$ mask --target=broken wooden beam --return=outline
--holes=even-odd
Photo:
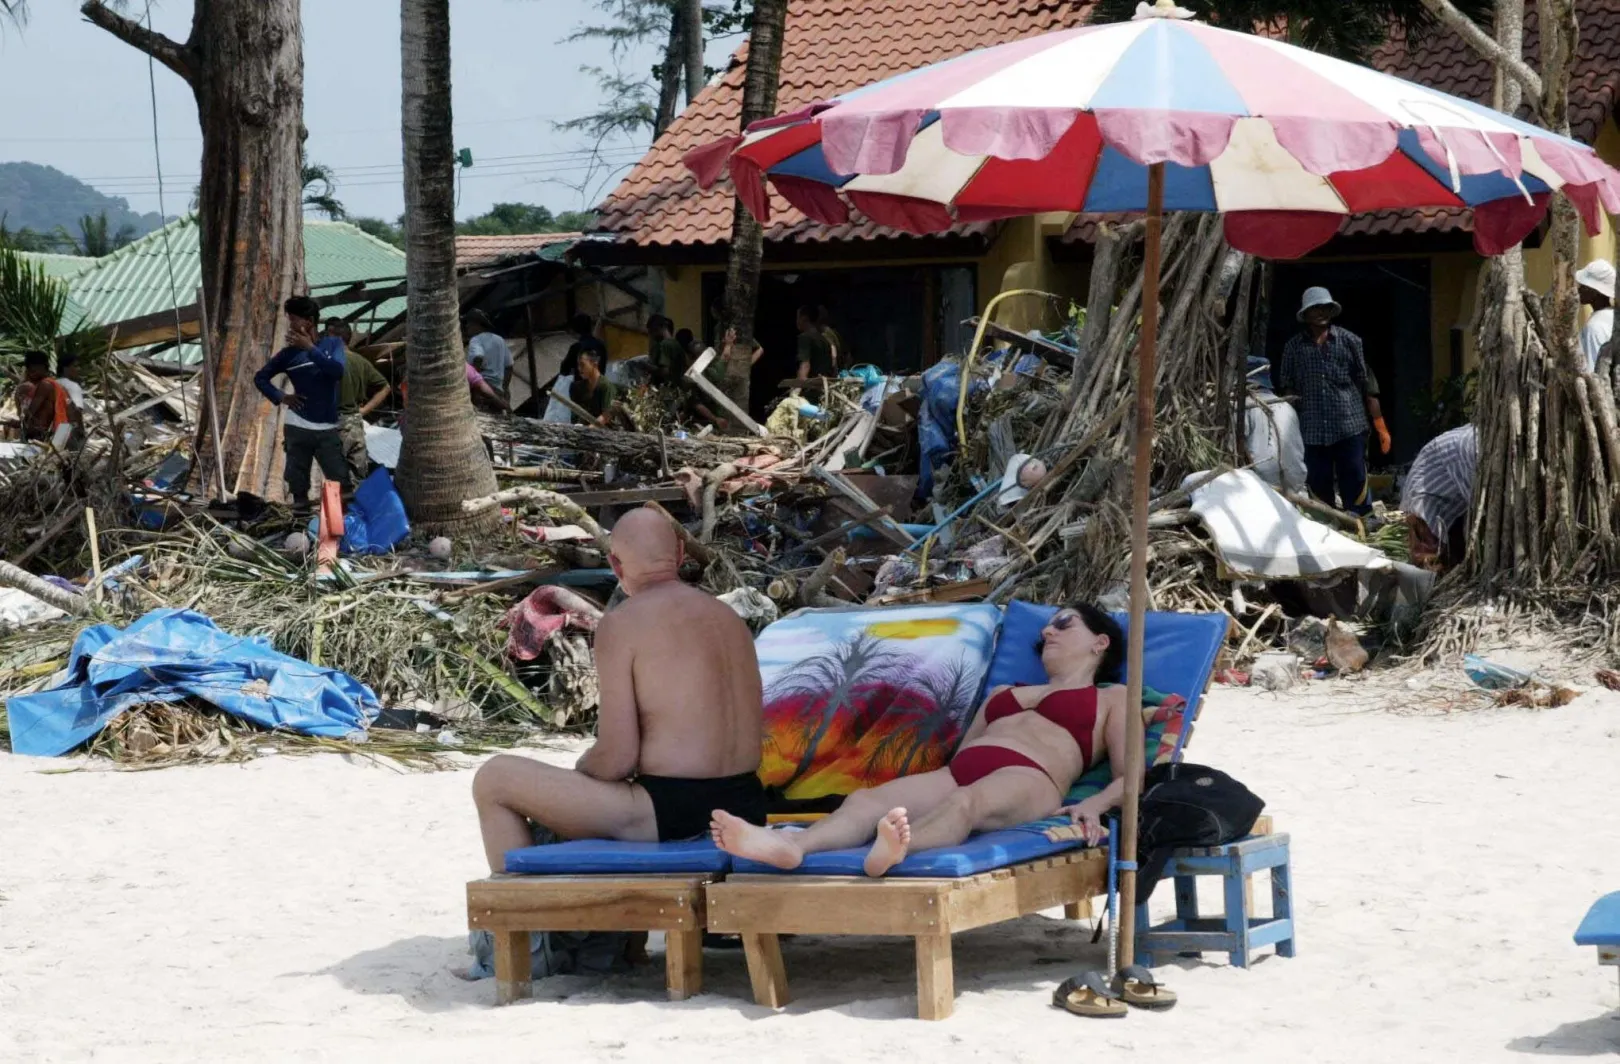
[[[704,352],[689,368],[686,373],[686,378],[706,396],[721,407],[731,418],[757,436],[764,437],[769,435],[768,431],[756,422],[717,387],[702,374],[717,356],[712,348]]]

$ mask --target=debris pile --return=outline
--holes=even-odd
[[[654,507],[668,515],[685,548],[686,576],[722,597],[757,630],[794,608],[931,602],[1092,599],[1115,611],[1127,608],[1135,370],[1141,297],[1135,225],[1100,226],[1089,306],[1060,303],[1047,331],[1016,331],[978,318],[972,349],[907,376],[848,366],[837,377],[781,382],[755,421],[739,408],[695,419],[692,393],[719,404],[698,360],[683,383],[631,381],[603,419],[478,415],[501,490],[464,504],[469,513],[500,509],[499,532],[470,543],[410,533],[382,553],[335,553],[342,530],[294,521],[281,506],[211,504],[189,457],[196,396],[135,366],[105,372],[81,451],[14,453],[0,465],[0,504],[16,517],[0,534],[0,551],[35,574],[57,579],[66,610],[0,630],[0,698],[57,685],[80,629],[92,621],[124,625],[157,608],[193,610],[234,636],[262,638],[274,651],[352,676],[382,705],[369,745],[409,759],[550,730],[590,729],[598,698],[590,646],[597,619],[617,598],[607,532],[627,507]],[[1222,243],[1218,219],[1172,218],[1164,238],[1167,287],[1156,390],[1161,430],[1154,443],[1149,549],[1151,610],[1225,611],[1234,621],[1221,675],[1233,677],[1287,637],[1290,615],[1348,613],[1301,568],[1282,581],[1233,566],[1196,501],[1204,487],[1245,469],[1243,353],[1255,328],[1249,319],[1256,264]],[[344,743],[262,733],[193,700],[134,708],[90,743],[89,750],[136,766]],[[1371,558],[1390,535],[1328,510],[1351,546]],[[1329,657],[1362,667],[1367,659],[1354,634],[1341,632]],[[1299,678],[1298,657],[1280,671],[1273,657],[1254,672],[1275,687]],[[397,460],[397,437],[371,456],[384,467]]]

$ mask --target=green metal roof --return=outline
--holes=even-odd
[[[86,309],[72,297],[70,285],[66,284],[72,277],[99,262],[97,258],[63,254],[30,252],[16,252],[17,256],[30,265],[42,269],[47,277],[63,283],[63,287],[68,289],[62,324],[63,329],[73,329],[90,318]]]
[[[68,277],[71,299],[99,323],[111,324],[192,304],[201,279],[198,220],[193,216],[176,220]],[[353,282],[398,279],[405,275],[405,253],[347,223],[309,220],[303,221],[307,284],[315,296]],[[364,332],[364,320],[385,321],[404,312],[405,299],[399,298],[381,304],[359,324]],[[327,313],[340,316],[360,307],[360,303],[327,307]]]
[[[49,278],[65,280],[94,265],[101,260],[94,257],[52,253],[28,252],[19,252],[20,257],[31,264],[42,267]]]

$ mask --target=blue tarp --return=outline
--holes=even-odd
[[[345,514],[345,529],[339,548],[341,554],[381,554],[389,552],[409,534],[410,527],[402,501],[396,490],[389,469],[379,466],[356,489],[351,505]],[[319,538],[319,518],[315,517],[308,524],[308,534],[312,543]]]
[[[74,642],[64,684],[37,694],[13,697],[6,704],[13,752],[33,756],[59,756],[87,741],[125,710],[136,705],[196,698],[263,727],[338,738],[363,730],[382,708],[373,691],[350,676],[275,652],[263,638],[234,636],[220,629],[208,618],[191,610],[159,609],[147,614],[122,631],[106,623],[85,629]]]

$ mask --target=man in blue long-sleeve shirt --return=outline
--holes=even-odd
[[[283,305],[288,319],[288,344],[254,375],[254,384],[270,401],[285,408],[283,431],[285,458],[284,476],[295,517],[310,511],[309,494],[312,462],[318,462],[324,476],[347,490],[350,484],[340,436],[339,391],[346,365],[344,344],[337,336],[317,336],[318,306],[309,296],[294,296]],[[294,390],[286,393],[272,383],[272,379],[285,373]]]

